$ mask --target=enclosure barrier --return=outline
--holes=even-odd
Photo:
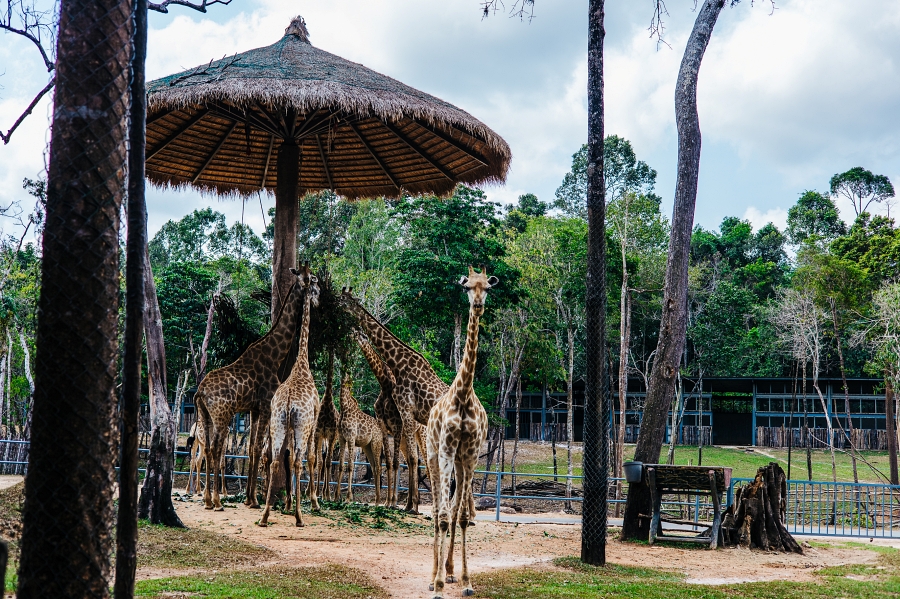
[[[787,484],[787,502],[786,525],[789,532],[798,535],[900,538],[900,486],[871,483],[855,483],[791,480]],[[734,496],[734,489],[754,481],[748,478],[734,478],[728,493],[729,504]]]
[[[900,538],[900,487],[885,484],[787,480],[787,504],[786,525],[790,533],[798,535]],[[521,473],[475,470],[476,484],[486,475],[494,488],[485,493],[475,492],[475,498],[488,497],[494,499],[493,509],[496,520],[501,520],[503,503],[531,500],[582,504],[581,476],[569,476],[563,474]],[[24,474],[27,466],[28,440],[0,440],[0,474]],[[698,497],[691,501],[663,501],[663,511],[670,516],[695,522],[700,526],[710,517],[712,506],[709,500],[702,500]],[[572,497],[567,497],[562,494],[531,494],[513,493],[513,478],[518,481],[517,487],[524,481],[553,479],[563,485],[568,478],[573,480]],[[617,504],[625,505],[625,498],[615,499],[616,484],[625,480],[610,477],[608,505],[612,514]],[[753,478],[733,478],[727,492],[725,505],[731,505],[736,489],[752,482]],[[231,480],[246,480],[246,476],[228,473],[225,478]],[[247,455],[229,455],[225,458],[235,460],[247,460]],[[371,483],[353,483],[358,488],[375,488]],[[357,467],[366,467],[367,461],[353,462]],[[188,452],[176,450],[176,456],[189,456]],[[430,493],[430,489],[421,486],[420,493]],[[175,471],[176,475],[188,475],[188,471]],[[407,487],[399,486],[397,490],[406,491]],[[140,449],[144,453],[150,450]]]

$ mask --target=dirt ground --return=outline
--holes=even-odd
[[[293,517],[274,512],[269,528],[255,526],[262,512],[241,505],[218,512],[206,511],[198,500],[177,503],[178,512],[186,525],[237,537],[273,550],[281,563],[308,566],[336,563],[364,570],[394,597],[401,599],[419,598],[425,595],[432,564],[431,522],[423,516],[409,519],[406,525],[389,530],[377,530],[336,521],[325,517],[304,514],[305,528],[295,528]],[[877,553],[861,549],[832,547],[806,547],[804,555],[750,552],[742,549],[725,549],[713,552],[691,548],[685,549],[620,543],[612,538],[607,553],[609,562],[682,572],[691,583],[722,584],[755,581],[780,580],[800,581],[812,580],[815,569],[827,566],[873,562]],[[499,523],[479,520],[469,533],[469,562],[472,572],[524,566],[551,568],[553,558],[580,554],[580,527],[576,525]],[[150,578],[166,574],[156,571],[139,570],[139,577]]]

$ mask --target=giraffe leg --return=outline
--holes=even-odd
[[[265,413],[251,418],[251,438],[248,471],[247,499],[245,502],[249,500],[248,507],[255,509],[260,508],[256,492],[257,482],[257,477],[259,465],[259,458],[262,451],[262,438],[265,431],[269,425],[270,415]],[[273,448],[273,458],[274,456],[274,446]]]
[[[251,474],[256,472],[253,467],[255,461],[258,465],[259,454],[255,451],[257,439],[259,432],[258,427],[259,419],[255,414],[251,413],[250,418],[251,418],[250,435],[248,447],[248,463],[249,467],[247,480],[246,495],[244,502],[247,507],[251,507],[256,499],[251,496],[256,494],[253,491],[256,485],[252,483],[255,477]]]
[[[375,494],[375,506],[380,505],[381,493],[381,465],[382,445],[381,440],[377,439],[366,446],[365,450],[367,458],[373,471],[373,482]]]
[[[329,444],[329,455],[327,463],[330,489],[330,495],[333,501],[339,501],[341,489],[340,471],[343,452],[343,445],[337,433],[334,433]],[[337,475],[338,479],[335,484],[331,483]]]
[[[270,446],[272,453],[272,459],[269,465],[268,485],[265,510],[259,522],[259,526],[267,526],[269,516],[274,500],[274,490],[276,477],[278,472],[282,456],[286,448],[284,447],[285,443],[286,432],[285,428],[281,422],[273,423],[270,433]]]
[[[440,508],[440,486],[439,465],[437,457],[437,450],[429,443],[426,465],[429,473],[429,477],[432,482],[432,509],[434,528],[433,555],[433,566],[429,591],[435,591],[434,581],[443,574],[439,570],[441,565],[440,560],[440,543],[441,533],[439,523],[438,513]]]
[[[444,580],[442,568],[446,560],[447,552],[447,535],[449,531],[451,522],[449,490],[455,457],[454,447],[449,443],[447,439],[441,438],[438,453],[438,462],[440,485],[440,496],[438,513],[432,517],[439,519],[440,535],[440,547],[438,573],[434,580],[435,599],[443,597]]]
[[[453,497],[453,503],[451,511],[450,538],[446,561],[446,582],[451,583],[457,582],[457,578],[454,574],[454,555],[456,531],[460,507],[460,500],[462,496],[460,492],[461,465],[457,462],[455,465],[454,472],[456,484],[456,490]]]
[[[320,507],[318,501],[318,462],[321,461],[315,445],[315,435],[314,430],[309,433],[310,440],[308,441],[307,460],[307,469],[309,476],[309,482],[308,489],[311,506],[311,511],[319,511]]]
[[[213,455],[212,462],[214,473],[212,484],[212,506],[207,506],[207,509],[212,509],[215,511],[225,511],[221,503],[220,494],[220,481],[224,479],[223,459],[221,457],[224,452],[224,437],[217,429],[213,435],[212,443],[213,447],[212,451]]]
[[[303,467],[303,462],[306,457],[308,443],[303,437],[303,432],[298,418],[294,418],[293,434],[294,435],[292,452],[293,458],[293,471],[295,479],[294,490],[294,508],[295,524],[298,528],[303,526],[300,492],[300,486],[299,482],[301,478]]]
[[[474,501],[472,497],[472,482],[474,474],[474,464],[468,460],[462,467],[462,476],[457,478],[457,491],[460,495],[459,507],[460,506],[459,520],[461,539],[461,580],[463,588],[462,596],[470,596],[474,595],[469,575],[467,563],[467,555],[466,532],[475,515],[474,508]]]
[[[395,508],[398,502],[399,486],[399,474],[400,452],[401,440],[399,435],[394,437],[393,443],[394,451],[392,457],[393,466],[392,475],[392,487],[393,489],[389,504],[391,508]]]
[[[415,421],[404,421],[403,433],[406,438],[407,449],[408,485],[408,491],[405,511],[412,514],[418,514],[419,500],[418,484],[419,470],[419,459],[415,436]]]

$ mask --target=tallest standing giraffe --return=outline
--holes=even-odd
[[[263,437],[270,420],[272,398],[279,385],[277,372],[289,352],[296,330],[298,318],[303,310],[305,287],[303,283],[311,277],[308,261],[300,270],[290,269],[296,278],[278,317],[267,334],[250,345],[235,362],[211,372],[201,381],[195,396],[195,402],[205,431],[206,481],[204,500],[206,509],[222,510],[218,484],[210,485],[209,469],[213,467],[213,480],[224,477],[222,466],[228,428],[237,412],[250,412],[251,422],[246,506],[259,508],[256,493],[257,472]]]
[[[399,339],[376,319],[345,289],[342,293],[341,302],[358,320],[372,344],[377,349],[394,378],[393,398],[403,423],[403,438],[408,449],[407,462],[409,478],[407,501],[405,511],[418,514],[419,499],[418,488],[418,462],[416,435],[418,424],[427,425],[430,412],[435,403],[450,388],[436,374],[426,359]]]
[[[463,596],[473,596],[467,565],[466,529],[474,521],[475,509],[472,493],[472,482],[479,451],[486,438],[488,421],[486,412],[474,391],[473,384],[477,358],[479,326],[488,290],[499,283],[497,277],[486,277],[484,265],[477,274],[470,265],[468,277],[463,276],[459,282],[469,296],[470,308],[465,349],[457,374],[449,389],[434,406],[428,423],[426,436],[429,477],[432,484],[434,535],[434,557],[431,590],[435,590],[434,599],[441,599],[444,582],[444,564],[446,563],[447,582],[454,582],[452,556],[456,522],[461,526],[461,542]],[[450,504],[450,482],[455,472],[456,486],[452,511]],[[447,536],[448,530],[451,534],[448,549]]]

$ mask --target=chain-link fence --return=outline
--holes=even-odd
[[[17,596],[21,598],[108,597],[109,587],[117,444],[116,413],[119,353],[120,211],[125,197],[132,19],[132,3],[128,0],[64,0],[60,5],[56,82],[49,160],[46,220],[43,243],[42,289],[36,339],[35,392]]]

